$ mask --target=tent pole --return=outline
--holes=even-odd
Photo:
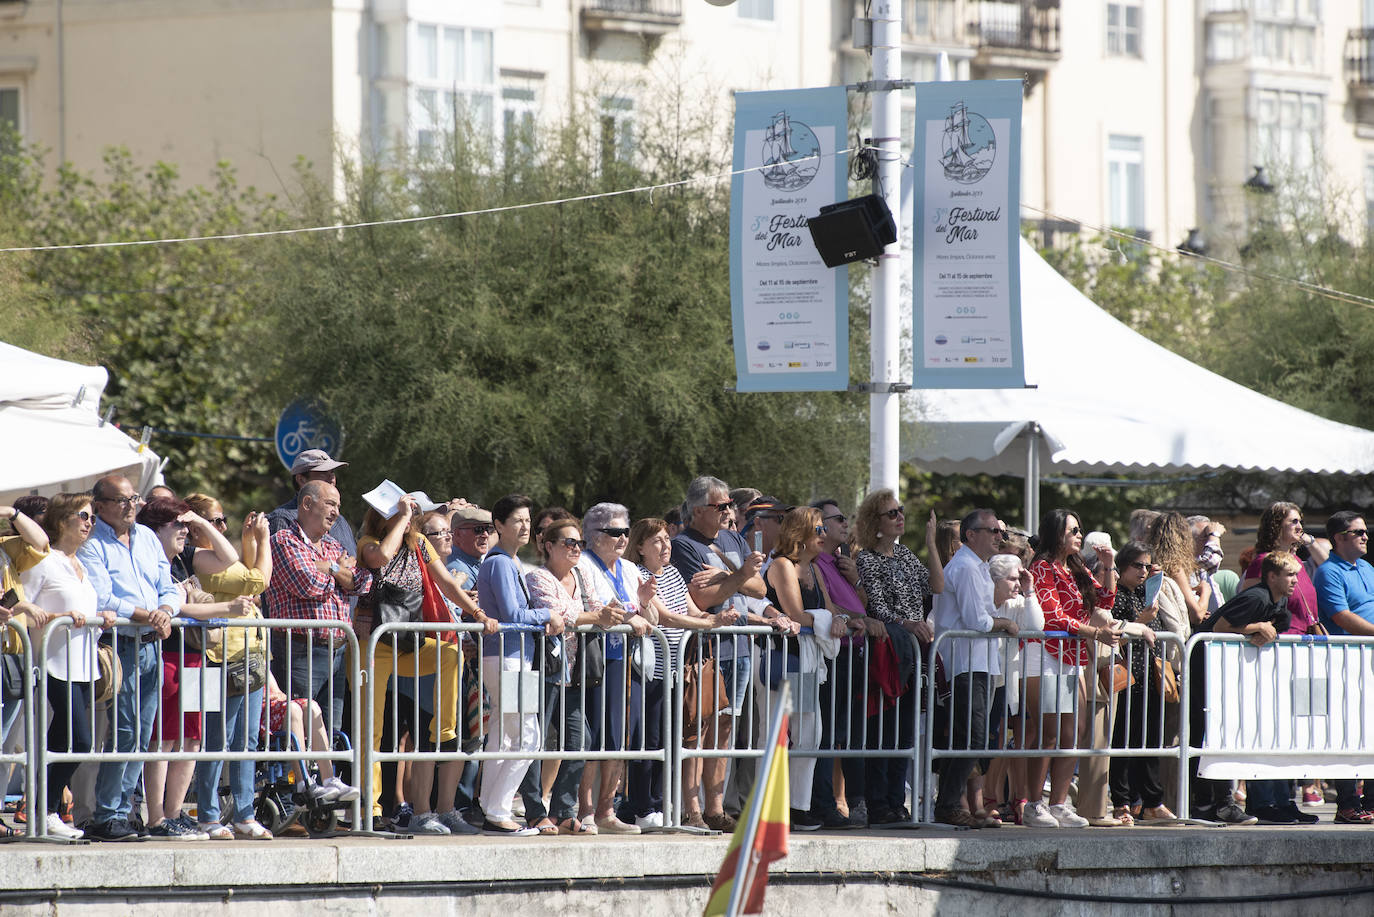
[[[1033,422],[1026,428],[1027,448],[1024,502],[1026,532],[1036,532],[1037,521],[1039,514],[1039,457],[1038,453],[1039,435],[1039,426]]]

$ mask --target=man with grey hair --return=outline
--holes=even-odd
[[[684,529],[672,542],[671,562],[689,585],[689,592],[696,605],[711,614],[734,612],[742,619],[747,620],[750,599],[765,599],[766,589],[760,571],[766,557],[760,552],[751,552],[742,536],[722,525],[726,514],[733,510],[728,484],[713,476],[699,476],[690,483],[684,503]],[[716,660],[730,693],[731,712],[737,716],[747,709],[752,662],[747,638],[722,639],[717,650]],[[733,830],[734,820],[727,815],[706,817],[707,824],[715,830]]]
[[[1013,637],[1019,630],[1013,621],[995,615],[994,586],[988,567],[1004,531],[991,510],[975,510],[962,520],[960,534],[963,543],[945,568],[944,591],[935,597],[933,624],[936,635],[949,631],[1004,632]],[[943,645],[941,654],[952,682],[950,723],[952,748],[963,750],[989,748],[989,705],[993,690],[992,679],[1001,674],[1001,650],[1005,644],[992,639],[954,638]],[[942,823],[965,827],[997,827],[1001,823],[994,818],[976,818],[962,804],[966,782],[976,762],[974,758],[947,758],[941,771],[935,817]]]

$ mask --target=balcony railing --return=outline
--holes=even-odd
[[[1347,34],[1344,54],[1345,74],[1347,82],[1354,88],[1361,88],[1368,92],[1374,92],[1374,29],[1351,29]]]
[[[1060,31],[1060,0],[983,0],[974,5],[970,32],[975,44],[981,49],[994,49],[1042,55],[1057,55],[1061,54]]]
[[[673,18],[680,19],[682,15],[682,0],[586,0],[583,8],[592,14],[618,16],[630,18],[638,16],[648,16],[656,18]]]

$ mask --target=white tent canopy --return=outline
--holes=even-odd
[[[1374,472],[1374,433],[1314,415],[1258,393],[1192,363],[1118,322],[1057,273],[1022,239],[1020,256],[1024,355],[1027,389],[914,391],[905,397],[916,421],[904,457],[932,472],[1010,474],[1028,477],[1027,517],[1035,520],[1034,492],[1041,468],[1076,474],[1179,472],[1221,469],[1353,474]]]
[[[0,342],[0,445],[0,504],[9,505],[17,496],[88,490],[100,476],[115,471],[126,475],[141,491],[151,486],[159,467],[159,457],[111,424],[100,424],[99,405],[109,375],[103,367],[86,366],[43,356]]]

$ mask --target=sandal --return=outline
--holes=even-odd
[[[555,836],[559,834],[559,827],[550,818],[546,817],[530,827],[536,830],[539,836]]]
[[[234,839],[234,833],[229,827],[221,823],[205,823],[203,822],[198,825],[200,831],[208,835],[209,840],[230,840]]]
[[[586,824],[575,818],[567,818],[557,824],[555,831],[558,835],[577,835],[590,836],[598,834],[597,828],[593,825]],[[542,827],[540,833],[544,833]]]
[[[24,835],[24,830],[7,824],[0,820],[0,840],[5,840],[17,838]]]
[[[978,810],[972,813],[972,817],[974,822],[974,827],[981,828],[1000,828],[1003,824],[999,815],[993,810]]]
[[[1132,826],[1136,823],[1129,806],[1123,806],[1114,807],[1113,812],[1113,817],[1119,820],[1121,826]]]
[[[1164,804],[1155,807],[1141,808],[1140,820],[1153,822],[1160,821],[1177,821],[1178,817]]]

